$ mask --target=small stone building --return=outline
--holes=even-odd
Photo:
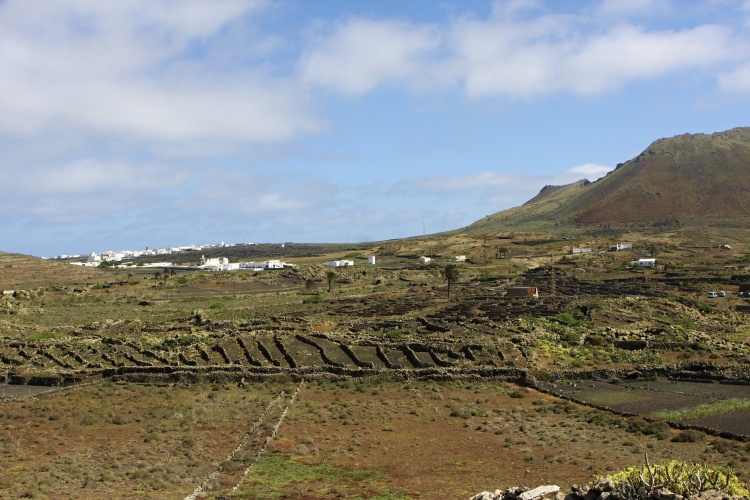
[[[533,297],[538,298],[539,296],[538,287],[509,287],[506,292],[506,296],[511,297]]]

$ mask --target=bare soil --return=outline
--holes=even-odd
[[[293,404],[288,397],[255,430],[232,462],[223,461],[262,416],[264,408],[282,393],[291,394],[297,386],[280,380],[246,384],[242,389],[232,385],[155,386],[130,384],[102,384],[3,404],[0,408],[0,435],[6,451],[0,462],[5,473],[0,483],[0,495],[9,497],[144,498],[185,498],[222,464],[223,472],[205,491],[209,499],[228,493],[233,498],[349,498],[466,498],[480,490],[550,482],[564,486],[587,481],[595,474],[606,474],[638,462],[646,452],[651,460],[677,458],[689,461],[703,460],[716,465],[734,464],[742,478],[750,475],[745,447],[716,447],[717,438],[697,443],[676,443],[625,431],[626,420],[601,419],[604,414],[506,383],[412,381],[310,382],[303,384]],[[266,450],[258,455],[284,407],[286,415]],[[229,491],[249,469],[237,492]]]

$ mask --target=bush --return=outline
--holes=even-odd
[[[700,464],[690,464],[685,462],[673,460],[651,465],[646,455],[646,464],[627,468],[609,477],[614,482],[616,491],[620,492],[628,498],[639,498],[639,490],[644,489],[648,492],[658,487],[663,487],[676,494],[684,496],[693,495],[713,489],[717,489],[730,496],[749,496],[750,492],[744,484],[739,481],[731,467],[711,467]]]
[[[564,312],[557,314],[554,318],[555,321],[563,325],[574,327],[583,325],[585,321],[585,318],[581,312],[577,310],[575,313]]]
[[[699,442],[704,440],[707,435],[703,432],[698,430],[690,429],[682,432],[679,435],[672,439],[673,442]]]
[[[656,437],[661,440],[668,438],[670,429],[669,425],[665,422],[658,421],[647,424],[641,431],[643,435],[652,435]]]
[[[324,301],[324,298],[320,295],[318,294],[310,296],[303,299],[303,303],[319,303]]]
[[[403,339],[404,338],[404,334],[401,330],[397,329],[391,329],[383,333],[383,337],[389,340],[395,341],[399,341]]]
[[[574,331],[568,331],[560,334],[560,340],[567,343],[572,344],[578,344],[581,339],[581,333]]]

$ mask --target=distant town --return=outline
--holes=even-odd
[[[140,262],[136,263],[131,260],[143,257],[166,256],[189,251],[199,251],[220,248],[227,248],[239,245],[255,245],[255,243],[245,243],[229,244],[222,242],[217,244],[191,245],[174,247],[139,250],[105,251],[100,253],[92,252],[87,255],[60,255],[52,258],[60,260],[71,260],[70,264],[79,266],[127,268],[134,267],[169,268],[187,270],[229,271],[243,270],[256,271],[284,269],[297,266],[277,259],[272,259],[261,262],[231,262],[225,257],[215,257],[207,258],[203,255],[198,263],[194,265],[175,264],[169,261],[151,262]],[[656,258],[642,258],[629,263],[632,267],[656,267]],[[617,243],[609,245],[608,249],[611,253],[632,250],[634,246],[630,243]],[[324,264],[331,267],[349,267],[354,266],[354,261],[345,259],[326,262]],[[572,247],[571,254],[592,253],[592,248],[582,248]],[[467,260],[466,255],[457,255],[452,258],[452,262],[463,262]],[[424,265],[432,261],[431,257],[420,256],[418,260]],[[374,265],[376,261],[376,256],[368,256],[368,265]],[[721,245],[721,249],[732,249],[730,245]],[[281,242],[280,247],[284,248],[286,244]]]
[[[178,265],[170,261],[148,262],[135,262],[131,260],[143,257],[166,256],[189,251],[198,251],[220,248],[227,248],[239,245],[256,245],[252,243],[229,244],[222,242],[217,244],[196,245],[138,250],[106,251],[100,253],[92,252],[87,255],[78,254],[74,255],[60,255],[52,258],[58,260],[70,260],[71,265],[90,267],[103,267],[126,268],[134,267],[169,268],[187,270],[229,271],[243,270],[256,271],[284,269],[296,267],[296,265],[276,259],[272,259],[261,262],[231,262],[225,257],[218,257],[206,258],[205,255],[201,256],[199,264],[193,265]],[[332,267],[349,267],[354,266],[354,260],[343,260],[325,261],[325,265]],[[375,256],[369,256],[367,264],[375,264]],[[284,248],[286,243],[280,243],[279,247]]]

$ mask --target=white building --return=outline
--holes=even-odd
[[[352,260],[338,260],[334,261],[326,262],[325,265],[332,267],[347,267],[354,266],[354,261]]]
[[[279,260],[267,260],[265,261],[264,262],[264,269],[283,269],[284,267],[284,263]]]
[[[623,244],[621,243],[616,243],[618,244],[610,245],[609,247],[609,251],[619,251],[632,249],[633,245],[630,243]]]
[[[655,259],[651,258],[647,259],[640,259],[637,261],[633,261],[629,264],[632,266],[647,267],[654,267],[655,265]]]
[[[239,265],[240,269],[250,269],[256,271],[261,271],[265,269],[265,264],[263,263],[249,262],[244,262]]]
[[[203,256],[202,255],[201,260],[200,267],[215,268],[230,264],[229,263],[228,259],[224,257],[208,258],[208,259]]]
[[[377,264],[376,263],[376,257],[374,256],[369,256],[368,259],[368,264],[373,265]]]
[[[572,254],[591,253],[593,249],[589,248],[581,248],[573,247],[571,252]]]
[[[455,262],[465,262],[466,260],[466,256],[464,255],[456,255],[458,256],[454,256],[452,260]]]
[[[422,263],[428,263],[432,260],[430,257],[422,256],[420,257],[419,258],[419,262]]]

